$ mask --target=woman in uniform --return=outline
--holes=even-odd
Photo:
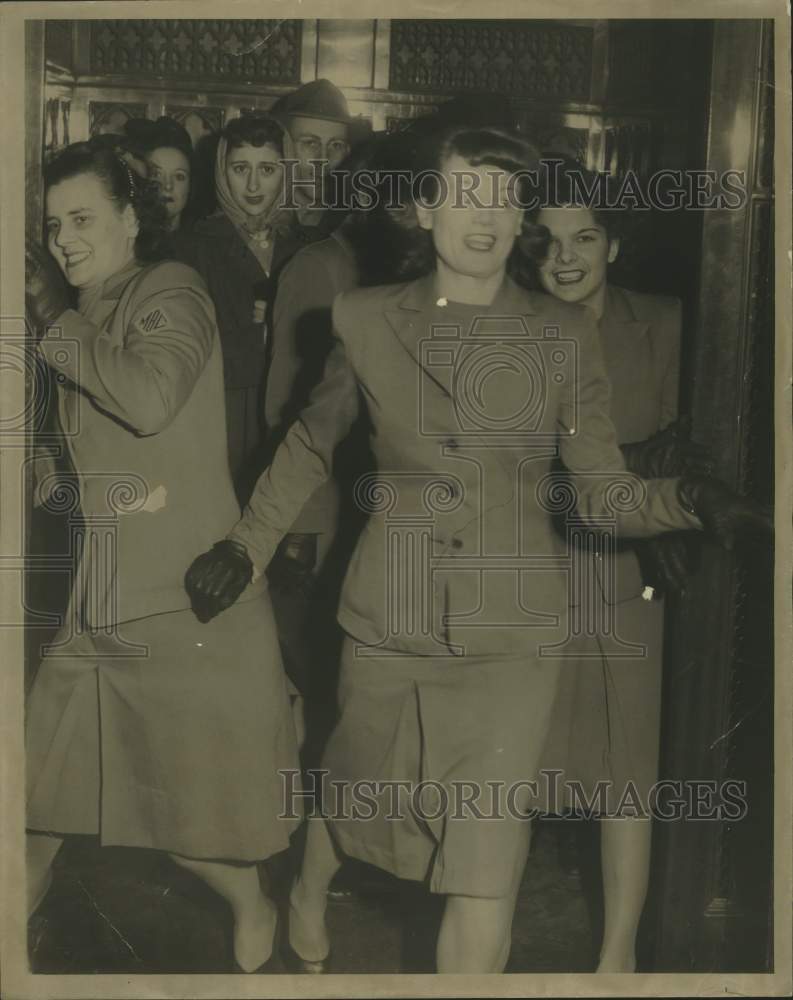
[[[591,563],[596,590],[589,605],[591,636],[584,644],[585,656],[565,669],[542,763],[547,772],[562,771],[559,782],[579,782],[590,800],[599,782],[608,783],[608,796],[601,802],[594,798],[594,814],[601,816],[601,852],[605,910],[605,924],[598,971],[631,973],[635,968],[635,940],[649,879],[651,828],[648,797],[658,775],[664,606],[661,593],[681,589],[687,577],[686,539],[674,534],[623,547],[615,556],[602,554]],[[681,303],[677,298],[633,292],[607,283],[608,268],[619,255],[625,211],[586,207],[581,186],[593,191],[599,179],[568,160],[548,170],[547,206],[535,218],[550,234],[549,252],[537,271],[541,287],[560,301],[585,305],[596,321],[606,371],[612,386],[610,413],[628,469],[648,479],[680,474],[697,467],[709,471],[703,455],[687,442],[677,421],[681,338]],[[615,817],[621,799],[630,789],[635,791],[642,815]],[[573,805],[568,793],[557,802],[560,807]]]
[[[749,513],[723,486],[706,481],[655,480],[630,487],[608,412],[609,391],[593,317],[586,310],[518,287],[506,274],[509,256],[535,246],[537,231],[525,218],[523,181],[536,160],[520,139],[500,130],[458,128],[443,136],[415,206],[415,243],[406,266],[424,262],[424,276],[403,284],[346,291],[333,304],[335,340],[322,381],[280,446],[228,541],[237,551],[214,549],[196,558],[186,577],[188,591],[212,613],[231,607],[251,567],[263,570],[306,499],[329,474],[334,450],[365,400],[377,473],[359,484],[358,501],[370,514],[346,574],[337,617],[346,635],[339,685],[339,719],[325,751],[324,818],[310,820],[302,870],[290,893],[289,942],[294,965],[306,972],[326,971],[330,944],[324,922],[327,891],[341,852],[426,885],[446,899],[436,952],[438,972],[499,972],[509,957],[512,919],[528,848],[529,828],[522,809],[545,737],[560,675],[560,662],[547,655],[565,636],[567,598],[563,547],[552,530],[551,461],[557,447],[575,478],[579,511],[596,520],[609,510],[623,535],[647,535],[715,523],[727,534]]]
[[[228,468],[220,345],[212,303],[198,274],[183,264],[158,259],[167,227],[156,189],[136,176],[108,145],[81,143],[68,147],[45,169],[47,253],[38,247],[28,251],[27,303],[40,354],[57,376],[60,427],[76,474],[74,483],[85,527],[76,543],[80,553],[66,622],[42,660],[30,694],[27,714],[28,876],[31,909],[46,894],[55,855],[68,834],[95,834],[102,844],[159,849],[203,879],[230,903],[234,919],[234,957],[241,970],[252,971],[269,958],[275,926],[275,905],[260,891],[256,863],[287,847],[295,820],[282,820],[278,769],[297,766],[296,744],[271,609],[263,580],[247,585],[234,613],[206,626],[193,611],[184,589],[184,568],[197,548],[226,533],[240,517]],[[42,494],[63,498],[68,484]]]

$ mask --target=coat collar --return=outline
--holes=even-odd
[[[124,289],[133,278],[142,271],[144,266],[134,259],[120,270],[108,278],[99,286],[79,292],[78,298],[80,311],[93,307],[97,302],[105,300],[110,301],[118,301]]]
[[[490,316],[502,314],[506,316],[525,315],[535,315],[536,313],[531,294],[518,286],[507,274],[492,304],[486,308]],[[436,271],[408,284],[395,304],[395,308],[412,312],[421,312],[435,307],[439,299],[436,282]]]
[[[624,290],[615,286],[607,285],[605,305],[602,321],[607,322],[636,322],[637,318],[629,297]]]

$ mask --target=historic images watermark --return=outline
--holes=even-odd
[[[747,179],[744,171],[732,169],[719,173],[713,170],[688,170],[665,168],[643,177],[629,169],[617,179],[608,174],[572,169],[561,160],[543,159],[540,168],[525,168],[511,174],[508,183],[502,185],[499,178],[503,173],[495,168],[478,172],[460,169],[446,173],[433,168],[414,170],[398,168],[384,169],[329,170],[328,160],[311,160],[313,177],[299,177],[300,160],[280,160],[284,174],[282,209],[305,207],[365,212],[380,208],[390,211],[404,210],[419,200],[429,209],[447,205],[456,208],[496,209],[506,207],[531,213],[540,209],[561,205],[555,194],[561,170],[564,166],[566,186],[575,203],[592,210],[673,211],[738,211],[744,208],[748,197]]]
[[[536,778],[509,783],[502,780],[453,780],[445,782],[429,779],[416,782],[406,779],[361,779],[354,781],[328,779],[328,769],[311,769],[302,776],[300,770],[279,770],[282,784],[281,819],[320,818],[336,821],[372,822],[377,821],[395,822],[411,818],[425,822],[478,820],[486,823],[511,819],[524,821],[569,810],[578,817],[597,815],[617,819],[652,818],[663,822],[688,821],[741,821],[748,811],[746,782],[735,780],[659,780],[643,795],[631,780],[620,786],[603,779],[588,787],[578,780],[564,780],[562,770],[542,769]]]

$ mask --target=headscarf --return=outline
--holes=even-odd
[[[222,135],[218,143],[215,164],[215,188],[217,201],[222,211],[234,225],[259,262],[265,272],[269,274],[274,236],[287,229],[294,215],[294,211],[281,206],[282,196],[277,196],[267,210],[259,215],[250,215],[243,210],[234,199],[228,181],[226,170],[226,162],[229,148],[227,139]],[[287,131],[283,130],[283,153],[281,159],[295,159],[293,144]]]

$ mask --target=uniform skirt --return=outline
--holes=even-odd
[[[204,625],[189,611],[168,613],[118,625],[116,634],[59,635],[44,657],[30,693],[27,714],[28,828],[62,834],[99,834],[102,844],[162,849],[190,857],[254,861],[285,849],[298,819],[283,819],[283,777],[278,771],[297,768],[297,749],[271,607],[261,596],[239,603]]]
[[[582,656],[563,668],[548,736],[540,757],[541,777],[538,796],[531,801],[531,806],[553,814],[569,808],[600,816],[631,816],[647,814],[652,806],[651,789],[658,779],[664,614],[662,603],[635,598],[614,606],[614,633],[608,638],[598,634],[581,643]]]
[[[345,853],[407,879],[427,881],[430,891],[496,898],[507,894],[523,861],[527,827],[522,805],[526,797],[526,780],[533,776],[546,734],[560,671],[558,661],[496,657],[370,656],[371,650],[346,638],[342,653],[339,691],[340,717],[324,754],[323,810],[332,833]]]

